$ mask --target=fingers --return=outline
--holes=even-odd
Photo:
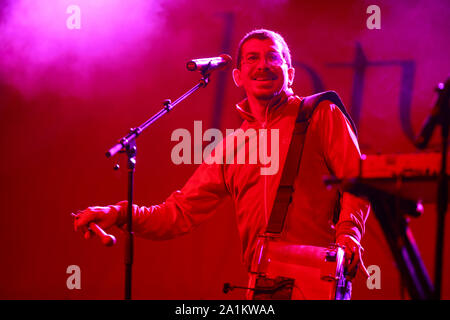
[[[355,254],[346,246],[343,247],[344,251],[344,266],[347,274],[351,274],[354,268],[352,264],[354,263],[355,259]]]
[[[344,251],[344,264],[348,278],[353,278],[356,274],[359,266],[362,270],[366,275],[369,275],[362,261],[362,253],[363,249],[360,243],[354,237],[347,235],[342,235],[336,241],[339,246],[343,247]]]
[[[87,230],[83,232],[84,236],[84,237],[86,240],[91,238],[93,233],[92,232],[90,229],[87,229]]]
[[[74,218],[74,227],[75,231],[81,231],[86,239],[91,238],[95,233],[101,238],[106,237],[103,233],[103,229],[107,229],[114,225],[117,217],[113,214],[111,214],[111,208],[108,206],[93,206],[77,212],[76,214],[72,213],[72,215]],[[107,237],[111,238],[108,234]]]
[[[353,245],[351,242],[347,242],[344,244],[339,244],[343,247],[344,251],[344,265],[346,272],[348,278],[353,278],[356,274],[360,259],[361,256],[360,251],[358,247]]]
[[[360,254],[358,249],[354,250],[351,250],[351,252],[347,261],[347,271],[349,275],[353,275],[356,274],[357,267],[360,260]]]
[[[89,207],[83,211],[79,211],[75,214],[72,213],[72,216],[74,216],[74,227],[75,231],[81,230],[84,233],[86,233],[89,223],[95,221],[97,217],[96,216],[96,212],[91,209],[93,207]]]
[[[362,249],[357,247],[355,251],[347,250],[349,249],[345,250],[345,266],[347,274],[349,278],[353,278],[356,274],[358,267],[363,272],[367,278],[371,276],[370,275],[365,266],[362,259]]]
[[[109,227],[105,222],[106,216],[110,208],[106,207],[94,206],[93,207],[89,207],[84,210],[79,211],[75,214],[71,214],[75,217],[74,226],[76,231],[83,228],[88,228],[90,223],[94,222],[105,228]]]

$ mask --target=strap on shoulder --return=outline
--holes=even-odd
[[[317,106],[323,101],[327,100],[338,106],[349,121],[356,136],[357,134],[356,126],[347,112],[338,94],[334,91],[327,91],[308,96],[302,99],[288,151],[285,162],[280,182],[272,209],[268,224],[265,232],[274,235],[278,235],[282,232],[289,205],[292,200],[292,195],[294,190],[293,186],[299,170],[307,129],[311,118]]]

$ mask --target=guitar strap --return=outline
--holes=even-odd
[[[298,114],[293,132],[280,182],[268,224],[266,230],[266,234],[270,234],[276,236],[281,234],[288,209],[292,199],[294,181],[298,174],[307,130],[314,111],[320,102],[327,100],[339,107],[350,123],[356,135],[357,131],[354,123],[346,111],[345,107],[337,93],[333,91],[327,91],[305,97],[301,102]]]

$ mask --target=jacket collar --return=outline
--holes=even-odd
[[[289,97],[293,96],[293,93],[290,89],[288,92],[282,91],[279,95],[275,97],[268,103],[269,113],[273,113],[274,111],[278,109],[282,106],[287,102]],[[248,99],[246,98],[237,104],[236,103],[236,108],[242,118],[250,122],[254,122],[257,121],[253,114],[251,112],[249,106]]]

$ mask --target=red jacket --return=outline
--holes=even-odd
[[[173,192],[164,203],[148,207],[133,205],[133,229],[136,235],[156,240],[168,239],[188,232],[212,215],[223,201],[229,200],[233,201],[241,240],[244,263],[250,264],[256,244],[257,234],[264,232],[272,207],[298,112],[301,98],[283,94],[280,100],[268,107],[265,123],[259,123],[249,111],[246,99],[236,106],[243,119],[242,131],[226,137],[223,142],[228,146],[231,139],[248,131],[255,133],[241,145],[235,145],[234,149],[226,148],[226,153],[234,152],[234,163],[225,160],[225,154],[223,163],[201,164],[181,190]],[[312,117],[307,133],[300,168],[294,186],[293,200],[289,208],[282,237],[283,240],[303,244],[325,246],[335,242],[337,235],[348,234],[360,241],[364,231],[364,226],[370,209],[368,202],[347,193],[340,197],[337,189],[327,189],[323,181],[324,176],[334,175],[338,177],[356,177],[359,170],[360,152],[356,137],[348,121],[337,106],[323,101],[316,109]],[[255,150],[246,148],[258,134],[265,134],[263,128],[278,129],[279,139],[279,167],[277,173],[272,175],[261,175],[261,167],[270,167],[259,162],[249,165],[252,152],[259,152],[261,145]],[[120,213],[120,221],[126,222],[126,200],[114,206]],[[249,153],[245,164],[237,164],[236,158],[243,152]],[[332,224],[338,200],[340,203],[339,219],[336,225]],[[222,143],[216,147],[215,152],[222,150]],[[276,131],[268,130],[270,138]],[[268,149],[273,151],[273,147],[269,142]]]

